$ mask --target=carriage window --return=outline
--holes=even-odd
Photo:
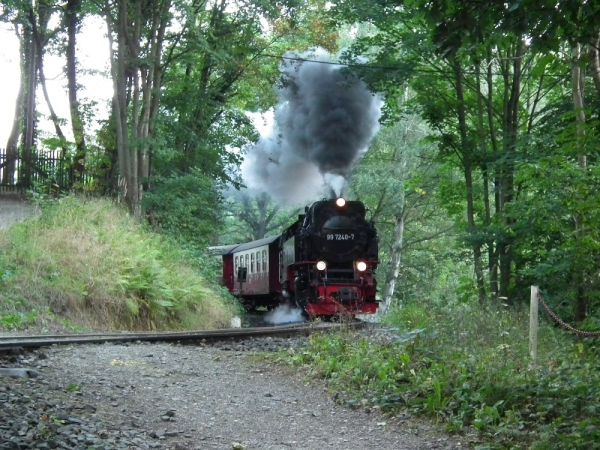
[[[249,261],[249,256],[247,253],[245,256],[245,262],[244,267],[248,267],[249,263],[248,265]]]
[[[263,250],[262,253],[262,268],[263,272],[266,272],[267,270],[267,265],[266,250]]]
[[[239,257],[237,256],[235,257],[234,272],[237,273],[237,270],[239,266]]]
[[[256,253],[256,271],[257,273],[261,272],[260,254],[260,253],[258,250]]]
[[[253,252],[250,256],[251,256],[251,260],[250,273],[254,273],[255,271],[255,256]]]

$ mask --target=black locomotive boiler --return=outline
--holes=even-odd
[[[378,263],[378,240],[374,224],[366,219],[366,210],[363,202],[338,199],[317,201],[305,209],[305,213],[279,235],[251,242],[215,248],[223,257],[223,280],[228,289],[250,308],[261,306],[273,307],[283,303],[294,303],[303,309],[309,317],[323,316],[367,314],[377,312],[375,269]]]

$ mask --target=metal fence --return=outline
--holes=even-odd
[[[21,192],[41,184],[53,186],[59,189],[68,188],[72,183],[72,174],[67,165],[59,150],[51,151],[45,151],[38,154],[33,154],[29,162],[24,159],[21,155],[8,155],[5,149],[0,149],[0,192]]]

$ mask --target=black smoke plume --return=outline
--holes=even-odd
[[[353,167],[367,149],[378,128],[381,100],[370,92],[365,84],[344,67],[332,64],[329,54],[323,50],[318,49],[304,54],[286,54],[298,60],[284,59],[281,68],[283,82],[279,90],[280,103],[275,112],[274,136],[262,140],[249,150],[242,168],[246,183],[251,188],[267,192],[279,201],[294,205],[311,201],[334,192],[341,195],[346,178]],[[320,62],[301,61],[309,58]]]

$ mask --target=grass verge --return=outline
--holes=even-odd
[[[0,234],[0,328],[12,330],[30,328],[79,331],[87,329],[122,330],[215,328],[228,325],[237,305],[224,291],[201,275],[201,261],[192,259],[175,243],[150,231],[132,219],[124,210],[105,199],[85,199],[74,197],[67,197],[59,200],[43,203],[41,217],[15,226]]]
[[[542,327],[538,363],[532,367],[528,354],[527,313],[523,312],[459,306],[449,309],[436,309],[413,306],[391,314],[390,323],[404,331],[419,328],[425,330],[409,342],[381,343],[351,334],[312,336],[308,348],[300,352],[289,352],[281,358],[292,366],[303,366],[312,376],[326,379],[333,393],[351,406],[377,408],[391,414],[406,410],[429,416],[444,424],[448,430],[476,436],[473,444],[479,448],[590,449],[600,447],[600,368],[597,346],[593,343],[576,341],[548,325]]]

